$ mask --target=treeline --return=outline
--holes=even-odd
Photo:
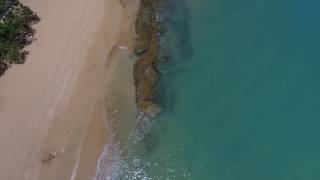
[[[35,24],[40,20],[39,16],[32,11],[26,6],[20,3],[19,0],[0,0],[0,76],[13,64],[21,64],[25,62],[26,57],[28,53],[24,48],[31,43],[34,39],[35,31],[31,26]]]

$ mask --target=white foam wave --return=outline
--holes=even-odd
[[[105,146],[102,154],[100,158],[99,159],[96,172],[94,179],[95,180],[117,180],[120,174],[121,163],[120,162],[119,144],[117,143],[110,143]]]

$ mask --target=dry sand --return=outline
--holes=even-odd
[[[121,43],[131,43],[119,41],[119,39],[132,39],[133,29],[122,24],[134,20],[133,16],[128,17],[125,10],[118,0],[21,0],[39,14],[42,20],[36,27],[37,31],[37,40],[29,48],[30,54],[25,64],[16,66],[8,71],[0,80],[0,179],[11,180],[34,180],[39,179],[44,180],[86,179],[94,174],[95,164],[105,142],[104,121],[106,117],[104,100],[105,96],[104,91],[106,83],[105,72],[110,52]],[[84,166],[82,161],[88,161],[90,165]],[[82,176],[77,176],[76,172],[85,172]],[[50,160],[50,155],[57,155]]]

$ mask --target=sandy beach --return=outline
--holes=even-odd
[[[13,180],[29,180],[44,179],[48,180],[81,179],[91,179],[94,175],[97,161],[106,142],[106,134],[104,121],[107,117],[105,99],[107,98],[105,92],[109,84],[106,71],[112,70],[108,62],[114,49],[122,49],[118,46],[133,47],[135,13],[138,1],[123,1],[126,6],[118,0],[40,0],[21,0],[41,16],[41,22],[36,26],[37,34],[37,41],[27,48],[30,52],[26,63],[10,69],[0,80],[0,151],[1,155],[0,162],[0,179]]]

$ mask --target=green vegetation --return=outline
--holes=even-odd
[[[39,22],[40,18],[32,11],[26,6],[21,4],[18,0],[0,0],[0,75],[1,75],[13,64],[21,64],[25,62],[25,59],[28,53],[24,48],[31,43],[34,39],[35,31],[32,27],[35,23]]]

